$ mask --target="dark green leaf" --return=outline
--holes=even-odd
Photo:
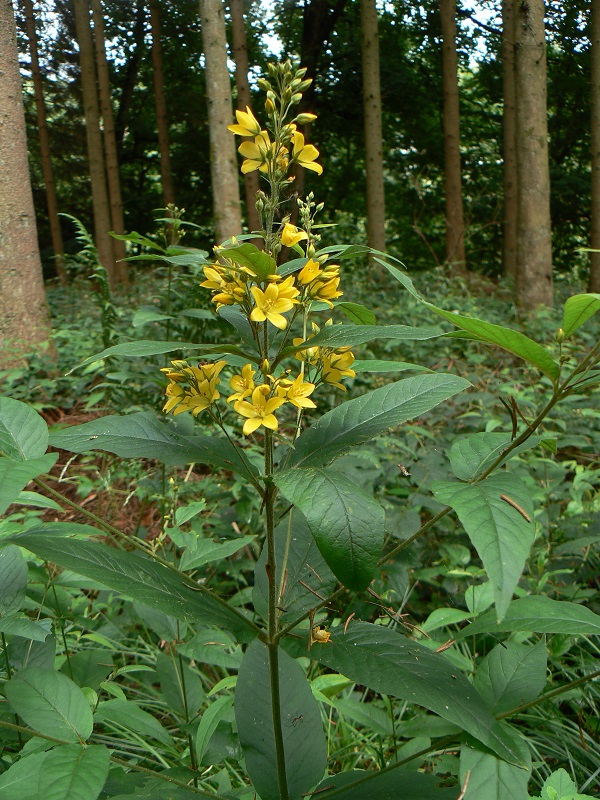
[[[93,725],[92,712],[85,696],[80,688],[66,676],[56,671],[30,667],[20,672],[5,684],[4,691],[13,710],[32,728],[39,733],[75,743],[87,740],[91,734]]]
[[[31,507],[52,509],[56,511],[63,512],[64,510],[58,503],[50,498],[42,495],[38,492],[24,490],[20,492],[16,502],[20,505]]]
[[[51,446],[79,453],[97,449],[114,453],[122,458],[153,458],[170,465],[181,465],[189,463],[203,463],[234,471],[254,482],[258,473],[256,469],[241,457],[235,447],[225,438],[198,436],[184,436],[176,432],[167,424],[159,422],[154,414],[147,412],[139,412],[123,416],[116,415],[109,416],[53,433],[50,440]]]
[[[234,327],[246,345],[250,348],[252,352],[257,353],[257,348],[256,341],[252,333],[252,329],[246,315],[236,306],[221,306],[218,311],[218,315],[224,319]]]
[[[248,242],[236,247],[231,247],[225,248],[220,252],[224,257],[231,260],[238,265],[246,267],[249,269],[262,280],[266,279],[268,276],[277,272],[277,266],[275,261],[270,255],[263,251],[258,249],[254,244]]]
[[[336,304],[336,308],[340,310],[354,323],[358,325],[375,325],[376,321],[375,314],[368,308],[360,304],[349,302],[341,302]]]
[[[127,552],[95,542],[83,541],[67,537],[58,537],[50,539],[45,536],[25,533],[14,538],[14,542],[45,559],[78,572],[149,606],[184,621],[193,622],[207,622],[225,627],[235,633],[240,641],[249,641],[255,636],[255,629],[242,615],[220,603],[214,597],[192,589],[176,573],[144,556],[135,553]]]
[[[389,628],[362,622],[352,622],[344,635],[342,626],[333,629],[331,641],[326,644],[313,644],[310,656],[357,683],[383,693],[423,706],[470,733],[501,757],[514,763],[519,761],[511,739],[495,720],[488,708],[467,678],[444,657]]]
[[[16,501],[22,489],[34,478],[42,474],[48,473],[58,458],[58,453],[47,453],[46,454],[26,461],[0,457],[0,515],[4,513],[10,504]]]
[[[293,620],[305,613],[320,602],[319,596],[324,597],[331,593],[337,584],[337,580],[322,557],[310,532],[306,520],[299,510],[293,509],[275,530],[275,548],[277,569],[276,586],[281,586],[281,566],[287,551],[287,560],[285,564],[287,575],[282,596],[277,605],[284,610],[280,618],[282,622]],[[266,543],[255,568],[253,597],[254,608],[266,619],[268,611],[268,581],[265,566],[267,558]]]
[[[234,670],[239,668],[242,658],[242,652],[240,647],[235,641],[232,636],[225,631],[218,631],[214,629],[205,629],[196,633],[190,641],[179,645],[179,653],[199,663],[213,665]]]
[[[407,362],[375,360],[359,360],[352,363],[352,368],[357,374],[364,373],[394,373],[406,371],[431,372],[428,368],[420,365]]]
[[[289,502],[294,504],[304,515],[321,553],[331,570],[344,585],[358,591],[367,587],[373,577],[383,544],[385,516],[384,511],[371,495],[346,478],[344,474],[329,468],[325,469],[292,469],[275,475],[275,483]]]
[[[254,641],[247,649],[240,669],[235,692],[235,713],[239,737],[249,776],[262,800],[280,800],[273,726],[273,712],[268,650],[262,642]],[[287,782],[290,800],[298,800],[318,782],[323,774],[326,762],[326,742],[319,708],[302,668],[283,651],[278,650],[279,663],[280,705]]]
[[[600,309],[600,294],[579,294],[568,298],[565,304],[562,328],[566,337],[571,335],[592,316]]]
[[[336,348],[344,346],[354,346],[362,344],[378,339],[395,339],[408,341],[417,340],[425,340],[440,337],[441,331],[436,328],[413,327],[401,325],[382,326],[365,324],[355,325],[347,325],[336,325],[323,327],[320,332],[300,345],[285,348],[284,355],[288,355],[313,346]]]
[[[498,623],[493,612],[486,612],[455,635],[457,639],[483,632],[488,633],[523,631],[576,635],[600,635],[600,616],[583,606],[571,602],[554,600],[542,595],[531,595],[511,602],[503,619]]]
[[[442,374],[432,374],[408,378],[382,387],[360,397],[348,401],[328,412],[297,438],[289,463],[290,466],[314,467],[323,466],[356,445],[369,441],[389,428],[421,415],[470,386],[470,382],[457,376]]]
[[[436,776],[399,769],[390,769],[390,771],[370,772],[363,770],[351,770],[324,779],[310,797],[314,800],[455,800],[457,790],[438,788]]]
[[[0,618],[15,613],[20,609],[26,593],[28,572],[28,566],[18,547],[13,544],[0,548]]]
[[[531,775],[531,755],[525,740],[521,739],[519,754],[522,766],[514,765],[500,759],[495,755],[485,750],[475,742],[470,741],[462,745],[460,760],[460,776],[461,784],[468,785],[463,800],[527,800],[529,796],[527,789],[529,779]],[[469,773],[468,784],[466,774]]]
[[[195,746],[198,763],[201,763],[204,753],[209,742],[219,723],[229,712],[233,705],[233,697],[227,696],[222,696],[208,706],[202,715],[195,736]]]
[[[509,433],[481,432],[456,439],[452,444],[449,455],[453,473],[459,480],[470,481],[490,466],[503,452],[511,443],[511,437]],[[547,438],[542,436],[533,436],[510,452],[510,457],[535,447]]]
[[[67,376],[75,370],[88,364],[112,356],[141,358],[183,350],[202,350],[204,354],[219,353],[234,353],[238,355],[244,355],[239,348],[225,345],[216,346],[212,344],[200,344],[185,342],[164,342],[152,340],[138,340],[130,342],[124,342],[110,347],[89,357],[68,372]]]
[[[433,483],[432,488],[435,497],[439,502],[450,506],[455,510],[473,545],[479,554],[494,590],[497,618],[501,620],[507,609],[523,569],[535,536],[535,526],[532,521],[533,507],[530,495],[524,483],[514,476],[504,472],[495,474],[476,484],[437,481]],[[515,503],[522,511],[516,510]]]
[[[169,315],[163,314],[154,308],[153,309],[145,308],[141,308],[136,310],[132,319],[132,327],[138,327],[151,322],[160,322],[173,319],[173,317]]]
[[[32,641],[44,642],[51,633],[49,626],[35,622],[27,617],[15,614],[0,618],[0,631],[6,635],[17,636],[28,639]]]
[[[477,669],[474,680],[474,686],[496,715],[510,710],[533,700],[543,691],[546,681],[547,656],[545,640],[541,639],[537,645],[529,646],[509,641],[498,645],[484,657]]]
[[[90,648],[71,653],[60,670],[69,677],[80,687],[88,687],[97,691],[102,683],[114,669],[111,652],[107,649]]]
[[[39,780],[48,752],[39,752],[27,756],[15,762],[4,772],[0,776],[0,797],[4,800],[39,800],[40,796],[38,792]]]
[[[112,723],[143,736],[147,736],[155,739],[168,747],[173,747],[173,742],[171,736],[156,718],[142,709],[133,702],[119,699],[113,699],[99,704],[94,715],[95,722],[107,724]]]
[[[202,687],[202,683],[198,673],[184,662],[180,662],[171,656],[158,652],[156,656],[156,671],[163,696],[169,707],[184,719],[186,715],[186,709],[190,718],[195,717],[205,700],[205,694]],[[184,700],[184,686],[185,688],[185,703]]]
[[[93,745],[86,747],[71,745],[56,748],[48,752],[40,772],[38,798],[45,800],[96,800],[101,791],[108,776],[110,764],[110,751],[103,745]]]
[[[44,420],[34,409],[22,402],[8,397],[0,397],[0,452],[11,459],[20,460],[34,459],[45,454],[48,444],[48,429]]]

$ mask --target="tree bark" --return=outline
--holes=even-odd
[[[43,90],[42,79],[39,63],[33,4],[32,0],[22,0],[30,49],[31,67],[35,98],[41,159],[50,229],[54,255],[54,262],[57,275],[61,283],[66,283],[66,273],[64,263],[64,245],[58,210],[58,203],[51,154],[49,136]]]
[[[115,135],[118,147],[122,143],[126,127],[126,121],[131,104],[144,49],[144,42],[146,13],[145,0],[137,0],[135,23],[133,29],[133,46],[124,71],[124,77],[120,85],[121,93],[115,126]]]
[[[518,183],[517,172],[516,143],[516,100],[514,46],[514,0],[502,0],[502,20],[503,24],[502,39],[503,95],[503,165],[504,210],[503,231],[503,272],[505,276],[514,280],[516,276],[517,264],[517,187]]]
[[[152,34],[152,56],[156,114],[158,134],[158,138],[163,196],[165,207],[175,203],[175,198],[170,155],[169,136],[169,130],[164,83],[164,75],[161,38],[160,7],[159,0],[150,0],[150,10]]]
[[[461,270],[466,268],[460,149],[460,124],[458,82],[458,63],[456,45],[456,0],[440,0],[440,15],[442,38],[443,117],[445,174],[446,258],[447,263]]]
[[[517,128],[518,214],[518,243],[516,289],[517,305],[525,311],[533,309],[541,304],[553,305],[552,255],[548,145],[546,67],[546,49],[544,23],[544,0],[515,0],[515,61]]]
[[[590,247],[594,250],[600,251],[600,0],[592,0],[591,7],[591,33],[590,37],[591,45],[591,228]],[[588,288],[590,292],[600,293],[600,252],[591,252],[590,257],[590,271]]]
[[[251,93],[248,78],[248,55],[245,24],[243,10],[243,0],[229,0],[232,28],[232,52],[235,63],[235,79],[237,91],[237,109],[245,111],[246,107],[251,105]],[[257,192],[259,188],[259,173],[255,171],[244,175],[247,224],[250,231],[257,231],[259,227],[259,219],[255,204]]]
[[[213,199],[214,221],[217,239],[220,242],[242,232],[237,158],[234,138],[226,128],[232,121],[232,103],[230,77],[227,65],[227,49],[223,0],[200,0],[200,9],[205,66],[206,87],[211,157],[211,176]]]
[[[19,363],[28,352],[49,340],[51,329],[44,288],[28,163],[26,132],[19,64],[15,19],[11,0],[0,0],[0,196],[3,200],[0,204],[0,366],[5,368]]]
[[[94,28],[94,40],[96,52],[96,60],[98,72],[98,83],[103,123],[104,144],[108,189],[112,228],[115,233],[122,235],[125,231],[120,180],[120,175],[113,112],[111,100],[110,79],[104,41],[105,37],[103,14],[101,0],[91,0]],[[124,241],[113,239],[112,243],[114,256],[117,262],[115,266],[115,277],[117,283],[127,283],[128,275],[125,245]]]
[[[361,0],[361,42],[365,144],[366,182],[367,229],[367,237],[369,246],[384,252],[386,245],[385,232],[385,202],[383,168],[382,115],[381,106],[380,71],[377,10],[375,0]]]
[[[92,36],[90,25],[89,4],[88,0],[74,0],[75,17],[81,72],[81,77],[90,173],[95,234],[95,239],[100,261],[107,271],[112,285],[116,283],[114,256],[112,240],[108,232],[112,229],[107,189],[102,140],[100,129],[100,121]]]

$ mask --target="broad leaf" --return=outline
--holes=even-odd
[[[168,529],[169,535],[172,540],[177,546],[186,548],[182,555],[179,568],[183,570],[192,570],[211,562],[220,561],[233,555],[243,548],[254,542],[256,536],[250,535],[231,540],[225,540],[221,542],[216,542],[198,535],[193,532],[183,532],[176,529]]]
[[[494,713],[498,714],[510,710],[533,700],[542,692],[546,683],[546,669],[547,661],[545,640],[541,639],[537,645],[529,646],[509,641],[498,645],[489,653],[485,657],[479,665],[474,680],[474,685],[482,697],[488,704]]]
[[[324,779],[310,797],[315,800],[456,800],[456,790],[437,787],[438,779],[433,775],[428,775],[418,772],[392,768],[387,771],[373,772],[362,770],[351,770]]]
[[[97,449],[111,452],[123,458],[150,458],[159,460],[168,465],[181,465],[189,463],[203,463],[235,471],[252,481],[256,480],[257,470],[246,461],[226,438],[199,436],[183,436],[164,423],[159,422],[154,414],[147,412],[139,412],[129,415],[112,415],[53,433],[50,438],[51,446],[79,453]]]
[[[500,621],[507,609],[527,559],[535,534],[535,526],[532,521],[533,513],[532,503],[528,490],[518,478],[505,472],[491,476],[476,484],[463,484],[456,482],[434,482],[432,489],[435,497],[439,502],[453,507],[479,555],[490,580],[493,585],[497,616]]]
[[[160,312],[154,307],[144,307],[136,309],[131,323],[133,327],[138,327],[151,322],[162,322],[173,319],[172,315],[167,315]]]
[[[181,577],[167,568],[138,553],[125,552],[97,542],[83,541],[67,537],[58,537],[50,539],[45,536],[26,533],[13,538],[14,542],[44,559],[68,568],[80,574],[98,581],[109,587],[180,620],[191,622],[206,622],[224,627],[234,632],[240,641],[249,641],[255,636],[255,627],[238,612],[203,592],[195,590],[186,585]]]
[[[384,541],[385,512],[374,498],[339,472],[330,469],[292,469],[275,475],[275,483],[289,502],[293,504],[303,513],[323,557],[336,577],[349,588],[359,591],[367,587],[373,577]]]
[[[5,694],[13,710],[32,728],[39,733],[52,736],[68,742],[76,743],[87,740],[91,734],[93,725],[92,712],[85,696],[80,688],[72,681],[60,672],[30,667],[16,674],[4,687]]]
[[[480,432],[456,439],[450,449],[449,456],[453,473],[459,480],[470,481],[486,469],[504,452],[511,442],[511,437],[508,433]],[[510,457],[533,448],[549,437],[533,436],[510,452]]]
[[[258,249],[254,244],[248,242],[236,247],[228,247],[219,251],[226,258],[231,260],[238,265],[246,267],[249,269],[262,280],[266,279],[268,276],[277,272],[277,265],[274,259],[270,255],[263,251]]]
[[[284,623],[297,618],[315,606],[335,588],[337,580],[325,562],[308,527],[306,520],[299,510],[293,509],[275,530],[275,549],[277,569],[276,576],[276,585],[283,588],[282,596],[278,600],[278,607],[284,609],[280,619]],[[266,543],[255,568],[253,596],[253,603],[256,610],[266,620],[268,613],[268,581],[265,566],[267,558],[267,548]],[[282,582],[282,566],[286,553],[285,568],[288,577]]]
[[[45,421],[34,409],[22,402],[8,397],[0,397],[0,452],[11,459],[20,460],[33,459],[43,455],[46,451],[48,444],[48,429]]]
[[[39,780],[48,752],[39,752],[27,756],[15,762],[4,772],[0,776],[0,797],[4,800],[39,800],[40,796],[38,790]]]
[[[202,344],[186,342],[170,342],[150,340],[137,340],[130,342],[124,342],[110,347],[87,358],[69,371],[67,375],[90,363],[113,356],[142,358],[155,355],[159,355],[182,350],[201,350],[205,354],[218,353],[233,353],[239,355],[243,355],[242,351],[236,347],[226,345]]]
[[[600,294],[578,294],[567,299],[564,308],[564,312],[562,328],[566,337],[570,336],[592,316],[600,309]]]
[[[0,549],[0,618],[15,613],[20,609],[26,593],[28,572],[28,566],[18,547],[14,545],[9,545]]]
[[[250,347],[252,351],[256,351],[257,343],[252,333],[252,329],[249,321],[246,315],[236,306],[221,306],[217,313],[221,317],[234,327],[246,345]]]
[[[484,702],[467,678],[444,657],[413,641],[392,629],[363,622],[351,622],[345,635],[341,626],[332,630],[331,642],[324,644],[313,644],[310,656],[357,683],[375,690],[425,707],[471,734],[502,758],[514,763],[520,763],[511,738],[494,718]]]
[[[565,769],[561,768],[552,773],[543,784],[541,796],[541,800],[564,800],[565,797],[569,800],[574,796],[577,797],[577,787]],[[553,789],[555,794],[551,793]]]
[[[181,718],[185,718],[186,712],[190,719],[196,715],[206,699],[199,674],[182,660],[180,664],[172,655],[158,652],[156,656],[156,672],[163,696],[169,707]]]
[[[48,624],[37,623],[25,616],[13,614],[8,616],[0,617],[0,631],[6,635],[18,636],[33,641],[44,642],[51,633]]]
[[[220,721],[226,717],[233,705],[233,697],[225,696],[219,698],[208,706],[202,715],[195,736],[195,747],[198,763],[201,763],[205,751],[208,744]]]
[[[509,800],[527,800],[529,796],[527,789],[528,782],[531,775],[531,755],[526,743],[523,738],[519,751],[522,766],[511,764],[486,751],[476,742],[470,741],[462,745],[460,760],[460,776],[461,784],[467,786],[464,796],[464,800]]]
[[[344,453],[354,446],[369,441],[389,428],[421,415],[470,386],[470,382],[457,376],[442,374],[430,374],[408,378],[382,387],[360,397],[348,401],[328,412],[297,438],[288,466],[316,467],[323,466]]]
[[[457,639],[483,632],[488,633],[527,631],[542,633],[577,635],[600,635],[600,616],[583,606],[572,602],[554,600],[542,595],[531,595],[511,602],[503,619],[498,623],[493,612],[486,612],[455,635]]]
[[[239,737],[249,776],[262,800],[280,800],[276,759],[268,649],[262,642],[254,641],[247,649],[239,672],[235,693],[235,713]],[[290,800],[298,800],[320,780],[326,766],[326,742],[319,708],[302,668],[284,652],[278,649],[278,665],[280,689],[280,707],[287,782]]]
[[[360,325],[376,325],[376,320],[374,312],[363,305],[351,302],[344,301],[336,304],[336,308],[340,310],[354,323]]]
[[[38,794],[39,799],[47,800],[96,800],[102,789],[108,776],[110,765],[110,752],[105,745],[92,745],[84,748],[78,745],[70,745],[56,748],[48,752],[40,772]]]
[[[95,723],[103,723],[111,727],[111,723],[117,726],[117,730],[123,727],[142,736],[147,736],[159,741],[168,748],[173,748],[173,742],[170,735],[155,717],[142,709],[133,702],[119,699],[113,699],[99,704],[94,715]]]
[[[432,372],[428,368],[420,365],[407,362],[376,360],[359,360],[352,363],[352,368],[357,374],[364,373],[394,373],[406,371],[425,372]]]
[[[20,505],[31,507],[51,509],[60,512],[64,512],[64,510],[56,501],[37,492],[33,491],[24,490],[20,492],[16,502]]]
[[[24,461],[0,457],[0,515],[4,513],[9,506],[18,499],[21,491],[32,479],[50,471],[59,456],[55,453],[45,453],[47,454]]]
[[[425,340],[440,337],[441,331],[436,328],[414,327],[401,325],[383,326],[362,324],[360,325],[336,325],[323,327],[320,332],[300,345],[292,347],[286,347],[282,354],[288,355],[310,347],[317,346],[336,348],[344,346],[354,346],[378,339],[419,340]]]

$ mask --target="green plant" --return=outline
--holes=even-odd
[[[319,249],[318,207],[311,196],[299,204],[299,226],[277,217],[295,164],[321,173],[317,152],[296,129],[313,115],[293,115],[307,81],[286,61],[263,80],[270,131],[264,131],[250,110],[239,113],[233,132],[254,139],[241,144],[242,170],[260,169],[269,187],[257,199],[264,250],[245,240],[225,242],[204,265],[204,285],[239,343],[200,344],[150,340],[114,344],[85,361],[196,351],[204,360],[195,367],[180,358],[162,370],[168,380],[165,409],[177,419],[159,422],[151,412],[109,416],[50,434],[40,416],[16,399],[0,398],[0,512],[27,499],[21,494],[32,478],[49,498],[36,501],[78,508],[87,524],[10,516],[1,523],[0,573],[5,577],[0,595],[6,679],[0,725],[11,764],[0,777],[0,788],[10,797],[41,800],[52,786],[70,786],[75,798],[178,797],[252,798],[257,791],[262,800],[424,798],[528,798],[535,721],[528,712],[577,693],[600,676],[592,661],[600,617],[578,602],[551,596],[543,551],[535,551],[539,568],[522,577],[537,531],[527,455],[555,451],[555,409],[599,382],[600,343],[593,343],[582,356],[569,349],[574,334],[600,307],[600,296],[579,294],[566,301],[556,354],[519,331],[445,310],[425,300],[392,259],[370,252],[422,307],[453,323],[461,339],[499,347],[537,373],[546,400],[505,401],[508,426],[476,430],[484,409],[469,408],[478,421],[464,435],[451,437],[449,464],[453,479],[435,479],[410,532],[397,522],[406,490],[384,475],[376,498],[368,470],[385,448],[401,447],[398,435],[385,433],[409,422],[412,437],[427,442],[429,414],[444,404],[442,416],[471,384],[465,377],[426,370],[419,364],[373,358],[356,361],[350,348],[376,341],[438,341],[444,348],[450,335],[434,327],[378,325],[370,308],[341,299],[339,262],[367,250],[341,244]],[[124,458],[152,458],[169,465],[201,464],[218,471],[191,484],[176,473],[163,493],[163,524],[156,538],[133,537],[67,498],[39,478],[57,462],[48,445],[75,453],[103,450]],[[403,560],[432,531],[440,537],[439,563],[420,569],[423,582],[459,585],[464,607],[434,607],[420,627],[404,619],[399,597],[410,592]],[[562,659],[549,689],[547,634],[556,659],[572,636],[580,647],[572,671]],[[546,781],[541,797],[577,791],[561,774]],[[341,404],[330,395],[352,378],[362,392]],[[28,568],[20,547],[67,572]],[[415,375],[371,388],[366,377],[407,371]],[[320,392],[332,408],[309,425]],[[321,313],[342,313],[350,322],[316,324]],[[588,508],[583,479],[572,501]],[[166,246],[156,255],[161,260],[183,257]],[[466,534],[447,527],[455,514]],[[590,720],[580,733],[589,748]],[[278,263],[285,245],[293,258]],[[203,414],[202,433],[193,422]]]

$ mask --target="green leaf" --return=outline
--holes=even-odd
[[[231,260],[238,265],[246,267],[249,269],[262,280],[266,279],[268,276],[277,272],[277,265],[274,259],[266,253],[250,243],[245,243],[236,247],[224,248],[220,253],[226,258]]]
[[[113,670],[114,666],[110,651],[106,649],[87,648],[71,654],[60,670],[73,680],[79,687],[88,687],[97,691],[102,683]]]
[[[474,680],[474,685],[482,697],[488,704],[494,713],[498,714],[510,710],[533,700],[542,692],[546,683],[547,660],[545,639],[541,639],[536,645],[529,646],[509,641],[498,645],[484,657],[477,669]]]
[[[462,745],[460,760],[460,781],[463,786],[467,780],[467,772],[469,775],[464,800],[523,800],[528,800],[529,796],[527,789],[528,782],[531,775],[531,756],[525,740],[521,739],[519,754],[522,766],[511,764],[486,751],[476,742],[468,742]]]
[[[440,337],[441,331],[436,328],[414,327],[399,325],[384,326],[363,324],[357,325],[344,325],[324,326],[320,332],[300,345],[286,347],[281,355],[286,356],[314,346],[336,348],[344,346],[354,346],[362,344],[378,339],[395,339],[407,341],[418,340],[425,340]]]
[[[176,432],[167,424],[159,422],[154,414],[147,412],[139,412],[129,415],[112,415],[53,433],[50,439],[52,446],[78,453],[99,449],[113,453],[124,458],[154,458],[168,465],[181,465],[189,463],[203,463],[234,471],[254,482],[258,473],[256,469],[243,459],[227,439],[218,437],[194,436],[184,436]]]
[[[383,545],[385,516],[384,511],[374,498],[339,472],[329,469],[292,469],[275,475],[275,483],[288,501],[296,506],[303,513],[323,557],[336,577],[349,588],[359,591],[367,587],[373,577]]]
[[[199,663],[213,665],[229,669],[237,670],[241,664],[242,656],[241,648],[235,641],[231,635],[224,631],[218,631],[214,629],[207,629],[197,632],[189,642],[179,645],[179,653]]]
[[[455,624],[472,616],[470,612],[455,608],[440,608],[434,610],[428,617],[425,622],[420,625],[421,630],[428,634],[440,628]]]
[[[247,771],[261,800],[280,800],[277,772],[268,648],[256,639],[248,648],[241,665],[235,692],[235,713],[240,743],[245,757]],[[326,766],[326,742],[319,707],[301,667],[283,651],[278,650],[278,666],[280,690],[280,706],[286,773],[290,800],[298,800],[321,779]]]
[[[296,509],[292,509],[275,530],[275,549],[277,569],[276,576],[276,586],[282,585],[281,567],[287,552],[287,558],[285,565],[287,575],[282,596],[278,602],[278,606],[283,609],[280,619],[283,624],[301,616],[320,602],[319,596],[324,598],[331,593],[337,584],[337,580],[325,562],[308,527],[305,517]],[[267,548],[266,543],[255,568],[254,578],[253,603],[256,610],[266,621],[268,614],[268,580],[265,568],[267,557]]]
[[[20,505],[39,508],[45,508],[61,512],[65,511],[57,502],[52,499],[42,495],[38,492],[24,490],[20,492],[16,502]]]
[[[93,725],[92,712],[83,692],[76,684],[64,675],[53,670],[46,670],[35,667],[30,667],[16,674],[4,687],[5,694],[13,710],[36,732],[58,738],[68,742],[76,743],[87,740],[91,734]]]
[[[511,602],[503,619],[499,623],[495,620],[493,612],[486,612],[455,635],[457,639],[483,632],[488,633],[524,631],[543,633],[578,635],[600,635],[600,616],[583,606],[571,602],[554,600],[542,595],[531,595]]]
[[[425,707],[471,734],[502,758],[514,763],[520,760],[514,749],[512,739],[493,717],[483,700],[464,675],[445,658],[389,628],[362,622],[351,622],[345,635],[341,626],[333,629],[330,643],[312,645],[310,656],[357,683],[375,690]]]
[[[133,316],[131,323],[133,327],[138,327],[151,322],[161,322],[173,319],[172,316],[160,313],[156,308],[150,308],[144,307],[136,310]]]
[[[144,556],[110,547],[100,543],[84,541],[68,537],[58,537],[51,539],[45,536],[25,533],[13,538],[14,542],[44,559],[68,568],[80,574],[98,581],[109,587],[180,620],[197,623],[203,621],[222,626],[234,632],[240,641],[250,641],[255,635],[255,627],[241,615],[203,592],[192,590],[176,573]]]
[[[401,768],[388,771],[374,772],[363,770],[350,770],[324,779],[310,797],[314,800],[361,800],[456,800],[456,789],[437,788],[438,776],[409,771]]]
[[[243,356],[243,352],[239,348],[225,345],[216,346],[212,344],[201,344],[185,342],[169,342],[150,340],[138,340],[130,342],[124,342],[110,347],[87,358],[67,373],[68,376],[77,369],[99,360],[112,356],[144,358],[145,357],[183,350],[202,350],[205,354],[216,353],[234,353]]]
[[[20,615],[11,615],[0,618],[0,631],[6,635],[18,636],[33,641],[44,642],[51,633],[48,626],[35,622],[27,617]]]
[[[566,337],[570,336],[592,316],[600,309],[600,294],[579,294],[568,298],[565,304],[562,328]]]
[[[364,373],[394,373],[406,371],[432,372],[428,368],[420,365],[407,362],[375,360],[359,360],[352,363],[352,368],[357,374]]]
[[[202,687],[202,683],[198,673],[184,662],[176,664],[173,657],[159,652],[156,656],[156,672],[164,698],[170,708],[178,714],[181,718],[185,718],[187,708],[187,713],[191,719],[196,715],[205,701],[205,694]],[[185,703],[184,700],[184,686],[185,688]]]
[[[21,491],[32,479],[50,471],[58,458],[58,453],[45,453],[47,454],[24,461],[0,457],[0,515],[4,513],[9,506],[18,499]]]
[[[569,800],[571,796],[577,792],[577,787],[567,772],[562,767],[552,773],[546,780],[542,788],[542,792],[541,796],[542,800],[552,800],[552,796],[548,790],[555,790],[558,800],[562,800],[566,797]]]
[[[201,763],[203,755],[210,740],[218,725],[227,715],[233,705],[233,697],[227,696],[222,696],[208,706],[202,715],[195,736],[195,746],[197,761]]]
[[[3,616],[12,614],[19,611],[24,600],[27,586],[28,569],[27,562],[16,545],[8,545],[0,549],[0,620]]]
[[[4,800],[39,800],[40,796],[38,790],[39,780],[48,752],[39,752],[27,756],[15,762],[4,772],[0,776],[0,797]]]
[[[85,748],[75,744],[56,748],[48,752],[40,772],[37,797],[41,800],[96,800],[105,784],[110,769],[110,752],[105,745],[92,745]]]
[[[459,480],[470,481],[490,466],[495,460],[511,444],[511,437],[509,433],[481,432],[456,439],[451,446],[449,456],[453,473]],[[532,436],[510,453],[510,457],[533,448],[549,437],[541,436]]]
[[[474,318],[462,316],[439,308],[429,303],[424,304],[437,314],[448,320],[461,329],[480,337],[489,344],[494,344],[508,351],[541,370],[554,384],[559,377],[559,366],[544,347],[518,331]]]
[[[48,444],[48,429],[45,421],[34,409],[22,402],[8,397],[0,397],[0,453],[15,460],[23,460],[34,459],[45,454]]]
[[[221,561],[235,554],[240,550],[254,542],[256,536],[250,535],[231,540],[218,542],[198,536],[194,532],[184,533],[180,531],[176,533],[174,529],[169,529],[171,538],[177,546],[186,548],[179,564],[179,568],[183,570],[192,570],[211,562]]]
[[[388,429],[423,414],[471,385],[467,380],[453,375],[431,374],[407,378],[382,387],[360,397],[348,401],[326,413],[314,424],[299,436],[295,443],[288,466],[316,467],[324,465],[346,452],[353,446],[369,441]]]
[[[133,702],[118,699],[114,699],[100,703],[94,715],[94,719],[96,723],[112,724],[134,732],[142,736],[148,736],[160,742],[167,747],[173,747],[173,741],[170,735],[155,717],[142,709]]]
[[[336,308],[340,310],[354,323],[358,325],[375,325],[376,321],[375,314],[369,309],[363,305],[351,302],[344,302],[336,303]]]
[[[437,481],[432,484],[432,491],[439,502],[450,506],[454,509],[480,557],[490,580],[493,585],[497,616],[500,621],[507,609],[523,569],[535,536],[535,527],[532,521],[533,507],[529,492],[521,480],[507,473],[492,475],[476,485]],[[522,508],[522,514],[506,500],[501,498],[507,498]]]

